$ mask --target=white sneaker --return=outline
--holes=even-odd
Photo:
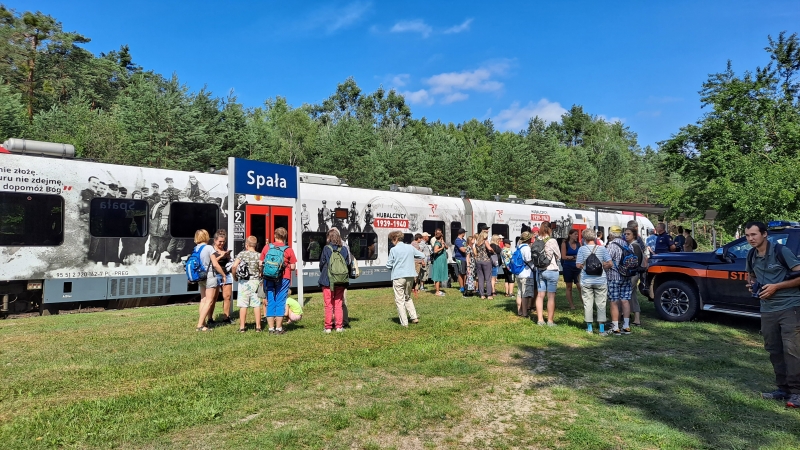
[[[337,332],[342,333],[340,332],[344,332],[344,329],[342,328],[337,328],[336,331]]]
[[[324,333],[329,334],[331,333],[331,329],[324,329]]]

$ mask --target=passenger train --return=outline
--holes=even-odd
[[[228,206],[228,176],[224,174],[175,171],[146,167],[135,167],[37,155],[0,153],[0,295],[3,315],[38,310],[43,314],[54,313],[67,304],[161,298],[197,293],[198,285],[187,282],[182,262],[192,252],[194,231],[203,227],[213,234],[215,230],[228,228],[228,214],[235,215],[229,240],[237,243],[235,253],[244,237],[255,234],[261,247],[271,240],[276,227],[288,228],[292,246],[299,258],[305,286],[316,287],[319,274],[318,260],[329,228],[338,228],[358,261],[362,274],[354,283],[389,283],[391,271],[385,267],[390,247],[388,233],[397,229],[405,232],[405,241],[410,243],[415,233],[442,231],[448,244],[454,242],[459,227],[474,233],[485,223],[493,234],[499,234],[515,242],[522,232],[548,220],[554,224],[556,237],[564,238],[569,228],[624,226],[635,215],[618,212],[599,212],[569,208],[554,202],[510,199],[505,202],[433,195],[430,189],[410,187],[384,191],[350,187],[334,176],[300,173],[300,210],[286,200],[248,195],[235,195],[235,204]],[[638,216],[640,231],[654,228],[646,217]]]

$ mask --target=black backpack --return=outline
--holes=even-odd
[[[541,269],[545,269],[549,266],[551,262],[551,258],[546,256],[545,245],[546,240],[542,239],[537,239],[530,245],[531,253],[531,262],[536,268]],[[547,238],[548,241],[551,238]]]
[[[239,266],[238,264],[236,273],[238,281],[239,280],[245,281],[250,279],[251,274],[249,270],[249,264],[244,260],[240,259]]]
[[[595,245],[590,254],[586,259],[584,263],[584,270],[587,275],[594,276],[599,276],[603,275],[603,268],[601,262],[595,253],[598,247],[599,246]]]

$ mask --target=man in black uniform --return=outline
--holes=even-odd
[[[148,199],[148,202],[151,207],[160,202],[159,184],[155,183],[151,183],[152,192],[153,192]]]
[[[169,197],[169,201],[172,202],[179,201],[180,197],[182,191],[174,187],[174,181],[171,177],[168,177],[164,179],[168,186],[165,190]]]

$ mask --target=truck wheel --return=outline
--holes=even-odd
[[[695,317],[699,308],[699,299],[694,287],[684,281],[672,280],[663,283],[656,289],[654,301],[655,308],[661,318],[668,321],[677,322],[689,321]]]

